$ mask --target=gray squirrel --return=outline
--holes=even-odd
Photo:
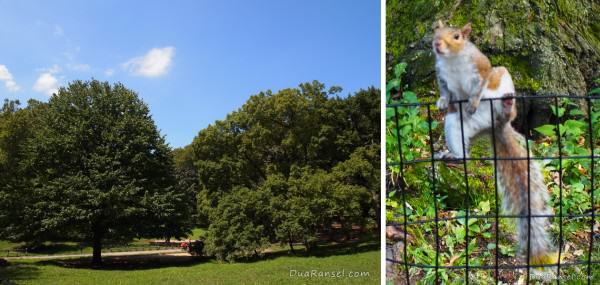
[[[436,28],[432,45],[436,58],[436,74],[441,96],[437,102],[437,107],[443,110],[447,109],[444,125],[446,143],[449,152],[434,154],[438,158],[462,158],[468,156],[470,140],[480,134],[494,131],[497,158],[527,158],[527,151],[523,145],[524,139],[511,125],[516,115],[514,94],[515,90],[511,75],[505,67],[492,67],[489,61],[468,38],[471,31],[470,23],[460,28],[447,27],[440,20]],[[502,196],[502,207],[505,213],[515,215],[529,215],[529,204],[532,215],[548,215],[553,212],[548,206],[548,192],[539,165],[534,161],[529,161],[529,170],[527,160],[507,160],[497,159],[499,192]],[[546,230],[549,223],[547,217],[531,217],[531,227],[529,227],[527,218],[517,218],[517,234],[521,254],[527,254],[527,238],[530,232],[530,265],[554,264],[558,262],[558,256]],[[484,98],[501,98],[492,102],[491,107],[488,101],[480,105],[480,100]],[[468,100],[459,111],[459,104],[450,101]],[[494,130],[491,130],[492,120],[494,118]],[[532,198],[530,203],[528,197]]]

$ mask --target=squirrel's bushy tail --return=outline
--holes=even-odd
[[[530,235],[529,241],[530,245],[530,264],[535,265],[556,263],[557,255],[546,229],[549,227],[549,217],[533,217],[529,218],[518,218],[517,223],[518,232],[517,234],[519,241],[522,254],[527,254],[528,242],[528,232]],[[529,197],[526,182],[520,194],[521,196],[520,203],[515,214],[526,217],[529,213],[528,197],[531,199],[531,215],[551,215],[552,211],[548,206],[548,193],[541,172],[537,163],[531,160],[530,165],[530,180],[531,185]],[[527,223],[531,222],[530,229]]]
[[[533,217],[537,215],[552,215],[552,210],[548,205],[549,196],[539,165],[533,159],[529,163],[529,170],[527,160],[498,160],[499,187],[502,193],[504,211],[508,214],[523,216],[517,219],[517,236],[519,243],[520,253],[527,257],[529,241],[529,261],[530,265],[553,264],[558,262],[558,256],[546,229],[549,225],[549,217]],[[498,141],[498,157],[509,158],[522,158],[527,157],[527,150],[518,142],[524,138],[509,125],[503,129],[504,133]],[[531,186],[528,187],[528,180]],[[529,220],[532,225],[529,227]],[[527,217],[530,213],[532,217]]]

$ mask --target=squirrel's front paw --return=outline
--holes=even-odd
[[[441,150],[443,151],[439,151],[435,153],[434,152],[433,158],[436,159],[440,160],[447,159],[453,159],[457,158],[449,151],[447,150]]]
[[[442,110],[446,110],[448,107],[448,101],[446,97],[440,97],[437,102],[436,105],[438,109]]]
[[[473,115],[476,112],[479,105],[479,101],[469,100],[469,101],[466,107],[466,110],[469,115]]]
[[[472,104],[468,104],[466,107],[466,110],[469,115],[473,115],[477,110],[477,107],[473,106]]]

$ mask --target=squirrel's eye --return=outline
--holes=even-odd
[[[454,37],[455,40],[457,40],[461,37],[460,36],[459,34],[455,34]]]

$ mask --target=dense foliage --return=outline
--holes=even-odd
[[[333,96],[342,90],[335,86],[326,91],[324,85],[316,81],[274,93],[269,90],[253,96],[238,110],[229,114],[226,119],[219,121],[200,131],[192,144],[194,165],[199,179],[198,215],[209,226],[205,250],[221,259],[232,259],[259,254],[270,242],[288,243],[293,252],[293,243],[302,242],[308,251],[314,248],[322,234],[332,235],[332,224],[339,224],[347,239],[352,237],[352,226],[358,226],[363,230],[377,226],[379,214],[379,90],[371,88],[346,97]]]
[[[150,116],[148,107],[138,98],[137,94],[120,84],[111,85],[93,80],[88,82],[75,81],[51,97],[48,103],[30,102],[27,108],[19,110],[17,102],[6,102],[0,115],[0,164],[3,170],[0,177],[2,183],[0,217],[3,238],[34,243],[50,240],[72,240],[92,243],[94,248],[94,263],[101,263],[101,245],[108,241],[127,241],[135,237],[150,236],[166,238],[184,236],[190,230],[190,204],[188,195],[176,184],[171,153]]]

